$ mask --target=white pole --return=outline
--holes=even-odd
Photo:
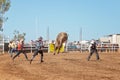
[[[4,53],[4,31],[3,33],[3,55]]]
[[[80,28],[80,37],[81,45],[80,43],[81,47],[81,54],[82,52],[82,46],[83,48],[82,43],[82,28]]]
[[[49,26],[47,29],[47,39],[49,42]]]
[[[4,53],[4,16],[2,12],[3,23],[2,28],[3,26],[2,30],[3,28],[2,32],[3,38],[3,55]],[[3,11],[3,8],[2,9]]]
[[[3,26],[2,24],[3,29],[2,32],[3,44],[3,55],[4,53],[4,20],[3,22]],[[2,14],[2,16],[3,16],[3,15]]]
[[[49,26],[47,29],[47,40],[48,52],[49,54]]]
[[[36,40],[38,37],[38,17],[36,17],[35,22],[35,27],[36,25],[35,29],[36,27]]]

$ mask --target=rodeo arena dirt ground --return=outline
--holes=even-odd
[[[44,61],[43,63],[39,63],[40,56],[39,54],[37,55],[31,65],[26,59],[25,59],[23,54],[20,54],[20,56],[16,58],[14,62],[12,60],[9,54],[8,53],[2,54],[0,56],[0,80],[120,80],[120,54],[119,52],[103,53],[99,52],[100,60],[96,60],[96,57],[94,53],[89,61],[87,61],[87,58],[89,54],[88,52],[81,53],[78,51],[69,51],[71,52],[62,53],[54,55],[51,53],[44,53]],[[31,57],[33,53],[29,53],[27,54],[30,60]]]

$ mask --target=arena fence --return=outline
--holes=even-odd
[[[24,47],[24,51],[29,53],[33,53],[33,52],[35,49],[35,45],[27,44],[25,44]],[[9,46],[8,48],[9,43],[4,43],[4,51],[7,52],[9,51]],[[48,47],[44,47],[43,50],[44,52],[48,52]],[[3,47],[1,43],[0,50],[2,54],[3,51]]]
[[[119,45],[117,44],[98,44],[97,47],[98,52],[108,52],[106,53],[111,52],[119,52],[120,50]],[[77,45],[73,45],[69,46],[71,45],[67,46],[68,50],[69,51],[76,51],[85,52],[89,52],[89,45],[87,44],[81,44],[83,45],[79,45],[79,48]]]
[[[76,45],[67,45],[66,47],[64,46],[63,45],[60,51],[61,52],[74,51],[87,52],[89,52],[89,45],[87,44],[88,45],[83,44],[85,45],[78,45],[80,46]],[[97,47],[98,52],[108,52],[106,53],[113,52],[119,52],[120,50],[120,49],[118,44],[98,44]],[[35,49],[35,44],[25,44],[24,47],[24,49],[26,52],[33,53],[33,52]],[[48,52],[49,53],[54,51],[54,46],[49,44],[49,45],[44,47],[43,50],[44,52]],[[4,51],[8,52],[7,51],[9,50],[8,45],[8,43],[4,43]],[[3,44],[0,44],[0,51],[2,54],[3,50]]]

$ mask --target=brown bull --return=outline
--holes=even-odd
[[[67,33],[63,32],[62,32],[58,34],[55,42],[55,46],[54,55],[56,54],[56,50],[58,50],[57,52],[59,55],[60,48],[61,48],[63,43],[66,42],[67,42],[68,37]]]

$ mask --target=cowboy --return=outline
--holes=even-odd
[[[37,41],[35,43],[35,51],[33,55],[30,60],[30,65],[37,54],[38,56],[38,53],[42,55],[41,56],[40,62],[44,62],[43,59],[43,49],[42,51],[43,47],[43,38],[41,37],[39,37]]]
[[[92,39],[90,46],[90,53],[88,57],[88,62],[93,54],[94,53],[96,53],[96,57],[98,61],[99,60],[99,56],[96,46],[96,42],[93,40]]]
[[[28,59],[27,55],[24,51],[24,47],[23,49],[24,45],[24,40],[22,38],[19,43],[18,41],[17,48],[17,54],[12,58],[14,62],[14,59],[22,53],[23,53],[27,61]]]

